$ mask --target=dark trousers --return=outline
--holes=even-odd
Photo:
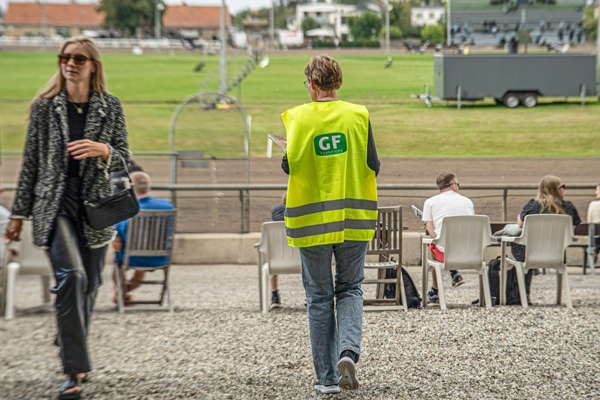
[[[87,334],[98,287],[102,284],[101,277],[107,245],[96,249],[86,248],[82,227],[82,206],[78,179],[69,178],[59,214],[56,221],[48,253],[56,280],[56,285],[52,290],[56,295],[56,310],[61,357],[65,374],[73,374],[91,371],[87,345]]]

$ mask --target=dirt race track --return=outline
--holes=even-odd
[[[502,221],[502,190],[469,190],[469,185],[480,184],[496,184],[501,185],[524,184],[537,185],[544,175],[551,174],[559,176],[567,187],[565,198],[573,202],[578,210],[581,218],[585,223],[588,203],[594,199],[594,186],[600,182],[600,158],[383,158],[381,162],[381,171],[378,177],[378,184],[425,184],[434,185],[436,175],[444,170],[456,173],[461,186],[461,193],[473,199],[477,214],[488,214],[492,221]],[[178,232],[239,232],[241,217],[239,191],[211,192],[180,192],[177,205],[179,211]],[[179,169],[178,183],[197,184],[245,183],[245,162],[238,160],[210,160],[207,168],[195,169]],[[422,207],[426,198],[436,194],[436,189],[412,191],[382,190],[378,193],[380,206],[400,205],[404,206],[403,225],[411,230],[420,229],[419,222],[410,212],[410,204]],[[262,222],[270,220],[270,208],[279,201],[282,191],[251,191],[250,196],[250,232],[260,231]],[[253,158],[250,164],[250,184],[286,184],[287,177],[280,168],[280,158]],[[137,161],[152,178],[154,183],[169,183],[169,164],[167,158],[154,158],[138,157]],[[508,220],[513,221],[529,198],[535,197],[536,190],[513,190],[508,193]],[[20,158],[5,157],[2,161],[0,178],[4,184],[16,184],[21,162]],[[12,203],[13,191],[7,189],[1,201],[7,206]],[[589,189],[569,189],[569,185],[589,185]],[[155,192],[154,195],[169,197],[169,192]]]

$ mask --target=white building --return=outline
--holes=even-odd
[[[297,5],[295,18],[288,18],[288,29],[293,30],[301,30],[302,22],[306,17],[310,17],[317,21],[319,25],[318,36],[336,37],[342,40],[346,40],[350,32],[347,23],[347,17],[359,16],[365,12],[372,12],[381,18],[383,11],[379,5],[370,2],[360,5],[337,4],[330,0],[325,0],[325,2],[302,4]]]
[[[441,6],[424,6],[420,7],[413,7],[411,10],[411,25],[416,26],[420,26],[437,25],[445,14],[445,8]]]

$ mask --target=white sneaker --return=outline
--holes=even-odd
[[[346,390],[355,390],[359,388],[359,383],[356,372],[356,366],[353,360],[349,357],[344,357],[338,362],[337,366],[341,376],[338,383],[339,387]]]
[[[338,385],[332,384],[334,385],[326,385],[316,384],[314,389],[324,394],[333,394],[340,393],[340,389]]]

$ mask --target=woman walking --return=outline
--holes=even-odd
[[[56,285],[52,290],[56,295],[56,311],[58,326],[58,341],[64,372],[68,376],[59,392],[59,399],[79,399],[82,389],[78,380],[84,380],[91,369],[87,345],[87,337],[91,315],[97,291],[101,283],[101,275],[107,245],[113,236],[114,226],[98,230],[87,225],[83,209],[84,201],[96,202],[113,194],[109,172],[123,168],[122,157],[127,161],[129,157],[124,115],[119,100],[106,92],[103,68],[98,49],[88,37],[78,36],[68,40],[61,46],[58,56],[58,71],[32,102],[22,169],[6,237],[18,242],[23,219],[33,217],[34,244],[47,250],[54,272]]]

